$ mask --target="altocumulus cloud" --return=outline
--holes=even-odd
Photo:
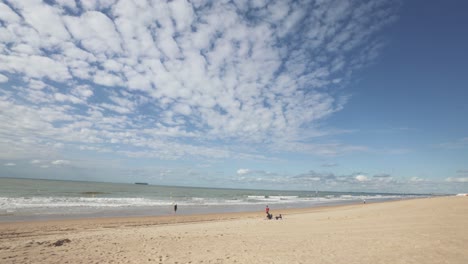
[[[361,173],[355,173],[347,175],[339,175],[331,173],[323,173],[312,171],[296,175],[291,175],[269,174],[259,170],[257,174],[255,171],[249,171],[248,173],[240,174],[238,170],[237,178],[233,178],[233,181],[241,182],[256,183],[272,186],[286,186],[304,189],[318,188],[324,190],[335,190],[338,188],[343,188],[343,190],[354,190],[365,189],[370,191],[380,189],[383,187],[395,187],[398,183],[389,175],[374,175],[373,177],[369,177]]]
[[[448,178],[444,180],[433,180],[414,177],[408,179],[396,178],[389,174],[384,173],[373,175],[363,172],[357,172],[349,174],[337,174],[326,172],[311,171],[296,175],[288,175],[272,174],[267,177],[263,174],[252,173],[255,172],[251,170],[246,174],[239,174],[231,179],[234,183],[253,183],[274,188],[280,186],[284,188],[312,190],[349,191],[357,191],[382,192],[380,191],[391,192],[426,193],[431,192],[441,193],[453,191],[453,183],[464,184],[468,183],[468,178]]]
[[[0,158],[31,157],[30,153],[46,156],[53,152],[58,143],[81,150],[113,151],[132,157],[151,157],[174,159],[186,156],[263,158],[254,151],[237,146],[247,144],[265,149],[307,152],[330,155],[345,151],[361,151],[362,147],[337,144],[315,145],[307,140],[319,121],[342,109],[347,98],[338,92],[352,72],[373,61],[382,45],[377,33],[395,19],[393,1],[198,1],[132,1],[128,0],[88,1],[32,1],[3,1],[0,5],[0,109],[0,148],[10,150]]]
[[[56,165],[69,165],[71,162],[67,160],[55,160],[51,162],[51,164]]]

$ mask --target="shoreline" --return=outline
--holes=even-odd
[[[2,221],[0,218],[0,227],[2,224],[25,223],[54,222],[58,222],[96,220],[138,219],[148,219],[169,218],[176,217],[180,218],[191,217],[204,217],[228,215],[236,216],[265,214],[264,211],[264,205],[260,205],[257,210],[246,207],[247,209],[243,211],[222,211],[208,212],[208,210],[200,213],[194,213],[193,208],[185,212],[178,210],[178,214],[171,213],[148,215],[126,215],[108,216],[104,214],[101,216],[97,214],[91,214],[91,216],[76,214],[75,215],[71,214],[66,216],[62,215],[49,218],[45,215],[39,215],[38,219],[28,220],[29,219],[24,220]],[[327,208],[334,208],[363,205],[363,203],[355,201],[348,201],[350,202],[334,203],[325,203],[312,206],[285,207],[280,205],[277,207],[270,206],[271,211],[275,213],[278,211],[295,214],[298,212],[307,212],[326,209]],[[409,198],[390,200],[382,200],[366,202],[368,204],[386,203],[418,199],[426,199],[429,197],[420,197],[416,198]],[[0,216],[16,216],[13,214],[5,214]],[[27,218],[28,216],[23,217]]]
[[[70,212],[65,214],[53,213],[44,213],[34,214],[28,213],[0,213],[0,223],[29,222],[55,221],[70,220],[80,220],[106,218],[120,218],[161,217],[173,215],[172,206],[129,206],[124,208],[106,209],[92,213],[80,212]],[[284,211],[291,210],[308,209],[337,206],[358,205],[362,203],[362,200],[353,199],[351,200],[329,201],[311,201],[311,203],[298,202],[282,203],[277,204],[265,202],[264,203],[237,205],[233,204],[215,205],[186,205],[180,204],[177,214],[181,216],[186,215],[203,215],[233,213],[249,213],[260,212],[264,210],[265,205],[269,205],[277,211],[279,210]],[[387,198],[368,199],[367,204],[416,199],[423,199],[429,197],[419,196],[421,197]]]
[[[117,225],[123,225],[123,227],[150,226],[169,225],[210,222],[246,219],[261,219],[266,220],[265,211],[244,211],[242,212],[230,212],[212,213],[190,214],[178,214],[145,216],[127,216],[109,217],[105,216],[99,217],[83,217],[59,219],[46,219],[4,222],[0,221],[0,239],[1,241],[3,230],[12,227],[17,228],[38,227],[45,228],[59,226],[68,228],[79,226],[84,229],[122,227]],[[314,213],[345,209],[349,209],[369,205],[389,203],[394,203],[402,201],[432,199],[430,198],[411,198],[407,199],[380,201],[375,201],[365,204],[361,203],[339,204],[322,205],[318,206],[297,208],[275,209],[277,208],[270,209],[274,216],[280,214],[284,217],[295,215]],[[271,221],[275,221],[273,218]]]
[[[87,222],[92,222],[101,224],[114,223],[139,222],[145,223],[148,222],[154,222],[154,225],[175,224],[212,221],[225,220],[230,220],[246,218],[253,218],[264,217],[265,213],[262,211],[246,211],[242,212],[207,213],[197,214],[177,214],[165,215],[145,216],[141,216],[97,217],[77,217],[79,218],[28,220],[22,221],[0,222],[0,233],[4,225],[18,225],[45,224],[87,224]],[[327,205],[314,207],[300,208],[275,209],[275,212],[281,210],[278,214],[280,213],[284,216],[305,213],[309,213],[317,211],[322,211],[328,209],[336,209],[342,207],[348,207],[360,205],[361,204],[344,204],[340,205]],[[395,201],[386,201],[384,202],[376,202],[371,204],[393,202]]]
[[[369,202],[430,196],[430,194],[416,194],[372,193],[312,191],[229,189],[181,187],[107,183],[96,183],[43,180],[19,179],[0,179],[0,222],[27,221],[106,217],[171,215],[173,211],[173,206],[176,202],[180,209],[177,214],[190,214],[259,211],[263,211],[266,204],[279,209],[313,207],[334,204],[361,203],[364,199]]]
[[[465,223],[468,218],[468,197],[448,197],[420,198],[360,204],[277,210],[271,209],[274,215],[281,213],[284,220],[266,220],[264,211],[253,212],[145,217],[127,217],[0,223],[0,262],[5,263],[220,263],[297,263],[337,263],[356,264],[393,263],[399,264],[416,263],[434,264],[439,263],[464,264],[468,259],[468,228]]]

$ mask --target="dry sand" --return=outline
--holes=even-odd
[[[0,223],[0,263],[348,263],[437,263],[468,264],[468,197],[441,197],[380,203],[309,209],[272,211],[275,215],[283,212],[284,220],[265,220],[263,212],[234,214],[105,219],[19,223]]]

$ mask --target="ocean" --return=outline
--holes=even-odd
[[[324,206],[359,203],[381,201],[406,199],[426,196],[428,195],[375,193],[298,191],[231,189],[184,187],[115,183],[67,181],[7,178],[0,178],[0,222],[42,220],[106,217],[137,216],[157,216],[173,214],[174,203],[178,206],[177,214],[196,214],[256,211],[263,212],[267,204],[271,209],[272,213],[280,213],[280,209]]]

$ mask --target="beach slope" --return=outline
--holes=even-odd
[[[294,210],[271,211],[275,215],[283,213],[283,220],[265,220],[264,212],[211,215],[149,217],[135,218],[97,219],[18,223],[0,223],[0,263],[345,263],[349,264],[356,263],[439,263],[464,264],[468,262],[468,197],[441,197],[380,203]]]

